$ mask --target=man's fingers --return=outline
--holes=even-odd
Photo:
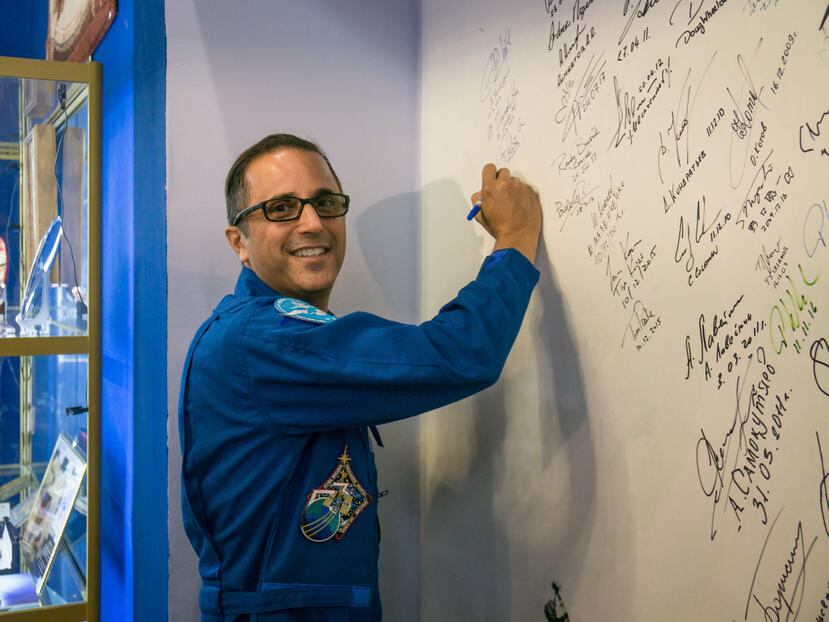
[[[494,163],[488,163],[483,167],[482,172],[482,190],[485,190],[489,185],[495,181],[497,172]]]
[[[510,179],[511,173],[509,169],[507,168],[502,168],[497,171],[496,176],[497,179]]]
[[[483,211],[479,211],[474,218],[480,225],[484,227],[487,232],[491,235],[493,235],[493,233],[489,226],[489,225],[486,219]]]
[[[471,195],[471,201],[473,205],[476,204],[480,203],[482,199],[482,193],[481,191],[477,191]]]

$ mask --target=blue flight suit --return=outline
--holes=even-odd
[[[476,393],[497,381],[520,326],[539,273],[523,255],[510,248],[487,256],[476,279],[469,284],[430,321],[410,326],[358,311],[336,319],[320,312],[303,315],[291,299],[282,298],[247,268],[243,268],[233,295],[225,297],[197,332],[188,352],[183,373],[179,418],[183,465],[182,492],[184,526],[198,557],[202,584],[199,599],[203,622],[281,621],[380,622],[381,611],[378,587],[379,524],[377,518],[378,480],[368,427],[420,414]]]

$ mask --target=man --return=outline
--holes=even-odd
[[[287,134],[268,136],[238,157],[227,177],[228,242],[243,265],[234,294],[224,298],[196,334],[185,361],[179,413],[183,464],[182,500],[185,529],[200,559],[202,620],[206,622],[260,620],[378,622],[381,618],[377,570],[379,540],[377,476],[370,434],[379,442],[375,425],[413,416],[466,397],[495,383],[516,336],[539,272],[533,267],[541,228],[541,207],[533,189],[489,163],[482,171],[482,189],[472,197],[483,204],[477,220],[495,237],[495,253],[486,259],[477,278],[431,320],[418,326],[401,324],[359,311],[337,319],[328,309],[330,294],[345,255],[348,198],[327,158],[315,144]]]

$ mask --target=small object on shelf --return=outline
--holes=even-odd
[[[80,489],[86,472],[86,463],[64,434],[59,434],[57,441],[29,514],[21,530],[20,542],[21,554],[36,582],[37,594],[41,593],[43,589]]]
[[[19,547],[18,543],[19,533],[18,529],[10,521],[11,509],[10,503],[0,503],[0,575],[10,574],[19,572]]]
[[[62,234],[62,221],[59,215],[52,222],[41,239],[32,265],[29,274],[21,305],[21,310],[16,319],[23,335],[33,335],[47,327],[49,319],[48,304],[48,292],[50,281],[50,275],[57,253]]]

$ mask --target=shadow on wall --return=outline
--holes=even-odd
[[[544,553],[551,555],[549,567],[551,576],[546,577],[550,583],[581,576],[580,565],[587,556],[587,549],[594,524],[597,488],[596,452],[587,410],[586,393],[579,355],[568,321],[562,294],[556,282],[546,244],[542,238],[536,264],[541,272],[536,294],[541,311],[539,340],[535,353],[540,379],[550,378],[552,382],[539,382],[538,415],[542,441],[542,454],[543,472],[550,473],[555,454],[567,445],[565,453],[570,462],[567,470],[569,498],[554,501],[554,506],[562,509],[558,518],[559,532],[554,534],[551,548]]]
[[[537,261],[540,277],[525,323],[534,334],[524,334],[523,352],[528,352],[538,386],[531,386],[524,377],[506,374],[494,387],[427,420],[423,437],[427,477],[422,507],[425,585],[424,616],[440,612],[441,620],[544,620],[544,603],[554,595],[550,583],[559,582],[564,594],[591,591],[577,583],[585,573],[584,563],[594,533],[598,490],[595,440],[588,411],[585,382],[579,352],[566,314],[564,297],[557,284],[546,245],[542,239]],[[430,249],[455,249],[445,273],[427,269],[425,277],[441,281],[425,290],[427,297],[456,279],[458,287],[464,284],[462,272],[474,276],[480,261],[480,238],[465,220],[457,227],[453,218],[445,218],[446,228],[435,229],[435,218],[428,218]],[[457,183],[444,179],[423,189],[424,210],[451,210],[469,203]],[[522,400],[537,404],[537,412],[506,412]],[[518,481],[515,473],[537,473],[541,481]],[[515,439],[516,434],[528,434],[528,430],[537,430],[539,438]],[[522,456],[514,450],[518,446],[539,448]],[[624,559],[625,551],[608,551],[608,558]],[[530,534],[517,532],[523,527],[532,529]],[[624,516],[620,516],[620,528],[625,529]]]
[[[413,324],[417,320],[419,293],[419,227],[418,209],[420,202],[420,194],[412,192],[393,196],[376,203],[359,214],[354,227],[357,243],[364,258],[366,267],[377,285],[387,307],[393,310],[395,317],[389,319]],[[405,274],[401,274],[401,269],[406,270]]]
[[[356,309],[365,309],[369,302],[371,311],[393,320],[409,323],[416,322],[418,313],[419,246],[419,193],[403,193],[386,198],[361,211],[349,227],[348,255],[362,254],[362,270],[344,285],[350,290],[347,296]],[[385,619],[405,621],[418,620],[419,572],[419,519],[418,420],[408,420],[382,426],[385,449],[375,449],[380,487],[392,493],[378,503],[382,532],[380,563],[380,584]]]
[[[449,622],[471,620],[508,620],[511,609],[510,590],[505,588],[502,577],[509,577],[511,573],[507,531],[493,511],[495,497],[503,485],[504,461],[503,445],[507,426],[503,385],[499,383],[470,400],[474,401],[476,412],[442,413],[441,435],[451,447],[456,440],[465,446],[469,461],[465,484],[457,487],[442,481],[434,488],[425,521],[429,527],[423,544],[427,551],[426,556],[434,568],[423,568],[425,573],[435,572],[440,581],[429,586],[429,602],[422,603],[424,618],[440,611],[439,619]],[[472,429],[468,437],[458,436],[457,430],[463,427]],[[455,433],[445,429],[454,427]]]

